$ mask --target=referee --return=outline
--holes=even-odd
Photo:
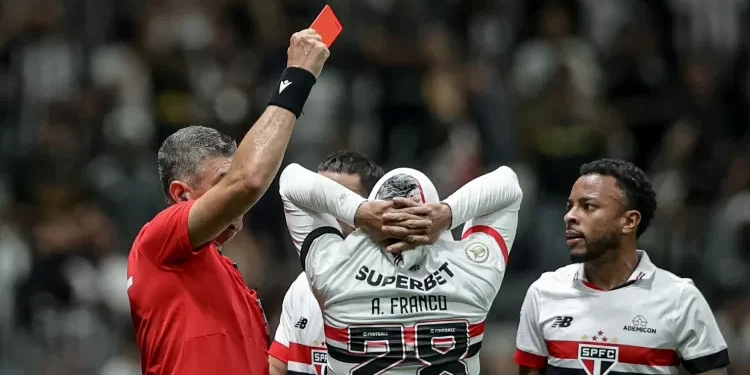
[[[580,176],[573,186],[567,204],[568,210],[564,218],[567,244],[574,264],[544,274],[530,286],[522,306],[515,359],[521,374],[576,375],[677,374],[680,366],[692,374],[725,375],[729,361],[727,347],[707,302],[691,280],[681,278],[654,265],[645,251],[636,249],[637,238],[647,229],[656,209],[655,194],[645,173],[633,164],[620,160],[602,159],[581,166]]]
[[[127,275],[128,294],[144,375],[192,375],[225,374],[262,375],[268,374],[267,344],[268,336],[265,317],[255,292],[248,289],[232,262],[221,255],[219,248],[241,229],[243,216],[266,191],[278,170],[297,118],[329,54],[316,31],[307,29],[291,36],[286,69],[264,113],[248,132],[238,147],[230,138],[212,129],[194,126],[181,129],[165,140],[158,153],[158,162],[163,192],[169,206],[143,227],[135,240],[129,255]]]

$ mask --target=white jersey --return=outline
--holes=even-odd
[[[399,374],[479,374],[479,350],[481,346],[486,316],[501,285],[515,235],[522,194],[514,172],[506,166],[472,181],[445,201],[454,211],[454,224],[459,225],[463,215],[470,211],[480,212],[479,216],[467,222],[462,241],[441,239],[434,245],[425,247],[423,257],[407,271],[398,267],[385,255],[384,251],[361,232],[354,232],[344,241],[333,218],[309,212],[315,222],[301,227],[299,210],[306,211],[313,205],[319,212],[346,211],[344,202],[349,198],[340,190],[327,193],[335,200],[329,206],[302,197],[287,186],[293,176],[302,190],[320,191],[310,185],[300,168],[286,169],[282,174],[281,183],[288,224],[295,242],[300,244],[300,256],[311,286],[318,299],[322,301],[329,366],[335,374],[369,375],[388,373]],[[485,209],[467,208],[467,201],[472,201]],[[345,222],[351,217],[342,214],[339,219]],[[305,238],[297,236],[306,232]]]
[[[707,302],[691,280],[680,278],[655,266],[645,252],[638,250],[639,264],[628,282],[622,287],[609,291],[602,291],[586,281],[582,264],[574,264],[544,274],[529,288],[522,307],[517,339],[516,362],[521,366],[544,370],[545,375],[677,374],[679,364],[692,373],[700,373],[727,366],[729,362],[727,347]]]
[[[318,303],[311,290],[304,271],[291,285],[284,298],[281,316],[274,340],[268,354],[287,364],[288,375],[326,375],[327,359],[322,315]]]

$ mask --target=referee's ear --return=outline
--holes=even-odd
[[[175,204],[188,201],[192,199],[192,192],[189,186],[183,182],[179,181],[171,181],[169,188],[169,194],[172,201]]]
[[[636,210],[629,210],[624,213],[621,220],[622,224],[622,228],[621,230],[623,234],[627,235],[632,234],[636,234],[638,226],[641,220],[641,214]]]

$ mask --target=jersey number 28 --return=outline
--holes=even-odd
[[[466,363],[462,360],[469,350],[469,327],[466,321],[437,322],[419,323],[414,326],[415,359],[423,365],[418,371],[418,375],[439,375],[443,374],[460,375],[468,375],[468,369]],[[361,326],[349,328],[349,351],[358,354],[368,354],[368,347],[386,346],[380,352],[378,356],[364,362],[352,369],[351,375],[374,375],[379,374],[402,364],[407,360],[406,343],[407,339],[404,325],[378,325],[376,326]]]

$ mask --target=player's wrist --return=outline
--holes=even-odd
[[[294,114],[298,119],[301,114],[305,103],[316,81],[315,76],[309,71],[303,68],[292,66],[286,68],[267,105],[274,105],[288,110]]]
[[[367,209],[367,201],[363,201],[356,208],[353,220],[354,228],[359,229],[363,229],[363,226],[366,226],[368,218],[370,217],[369,212]]]
[[[450,230],[452,226],[453,220],[453,214],[451,206],[444,202],[436,204],[433,208],[434,215],[433,221],[437,227],[443,230]]]

